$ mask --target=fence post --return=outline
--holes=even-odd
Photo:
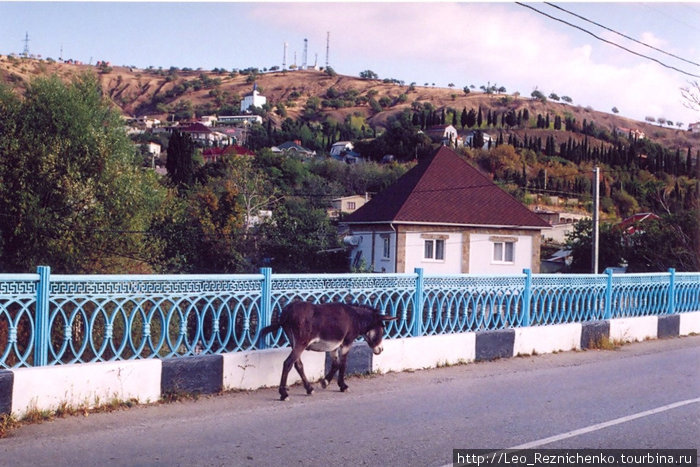
[[[612,288],[613,268],[606,268],[605,273],[607,276],[606,290],[605,307],[604,312],[603,319],[611,319],[612,315],[612,298],[613,286]]]
[[[39,281],[37,287],[36,310],[34,337],[34,366],[45,366],[48,362],[48,349],[51,339],[49,325],[49,295],[50,273],[50,267],[46,266],[38,266],[37,271],[39,275]]]
[[[523,303],[521,325],[522,327],[530,326],[530,316],[532,285],[532,274],[530,268],[526,268],[522,270],[525,275],[525,281],[523,295]]]
[[[669,280],[668,301],[668,305],[667,314],[675,314],[675,268],[669,268],[668,271],[670,275]]]
[[[261,295],[261,302],[260,319],[259,330],[262,330],[262,328],[271,324],[272,313],[271,306],[272,308],[271,299],[271,268],[265,267],[260,269],[260,273],[263,275],[263,279]],[[260,341],[259,346],[260,349],[268,348],[267,342],[269,338],[268,336]]]
[[[414,271],[417,275],[415,283],[414,300],[414,318],[413,327],[411,331],[412,336],[417,337],[422,335],[423,321],[424,287],[424,283],[423,268],[415,268]]]

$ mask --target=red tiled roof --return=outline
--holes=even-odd
[[[430,157],[420,163],[358,210],[346,217],[344,221],[352,224],[385,222],[524,227],[529,228],[548,228],[549,224],[531,211],[516,199],[492,182],[489,178],[460,157],[450,148],[443,146]]]
[[[617,225],[620,229],[625,230],[627,233],[632,234],[636,231],[639,224],[647,220],[659,220],[660,217],[652,213],[648,212],[646,213],[639,213],[625,219],[618,224]]]
[[[225,149],[224,153],[227,154],[233,154],[242,155],[255,156],[255,153],[251,150],[242,146],[238,145],[230,145],[225,147]]]

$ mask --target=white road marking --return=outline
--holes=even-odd
[[[596,431],[612,426],[628,422],[637,419],[663,412],[694,403],[700,403],[700,398],[694,398],[673,403],[611,420],[575,430],[544,438],[505,449],[508,450],[514,450],[531,449],[558,441]],[[450,467],[454,465],[452,462],[442,467]]]
[[[512,450],[537,448],[537,447],[591,432],[596,431],[612,426],[659,413],[683,406],[700,402],[700,398],[696,398],[677,402],[615,419],[575,430],[556,435],[508,448]]]

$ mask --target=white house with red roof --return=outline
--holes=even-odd
[[[527,267],[534,273],[540,272],[540,243],[542,231],[551,226],[447,146],[443,146],[430,157],[422,161],[393,184],[343,220],[342,224],[350,230],[344,241],[352,246],[351,263],[353,267],[366,266],[373,272],[402,273],[421,268],[427,273],[464,273],[509,274],[520,273]]]

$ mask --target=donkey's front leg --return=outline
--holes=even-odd
[[[351,345],[344,345],[339,348],[340,364],[339,362],[338,381],[338,385],[342,393],[348,390],[348,386],[346,385],[344,380],[345,376],[346,366],[347,357],[351,347]]]
[[[300,376],[307,393],[309,395],[313,394],[314,390],[313,387],[307,379],[304,372],[303,364],[300,358],[294,363],[295,368]]]
[[[331,357],[331,366],[328,372],[325,377],[321,379],[321,384],[324,389],[329,385],[333,378],[339,367],[339,359],[338,357],[339,349],[336,349],[329,352]]]
[[[287,380],[289,372],[298,360],[304,348],[297,348],[295,347],[290,354],[285,360],[283,364],[283,369],[279,389],[280,396],[280,400],[284,401],[288,400],[289,396],[288,393]]]

